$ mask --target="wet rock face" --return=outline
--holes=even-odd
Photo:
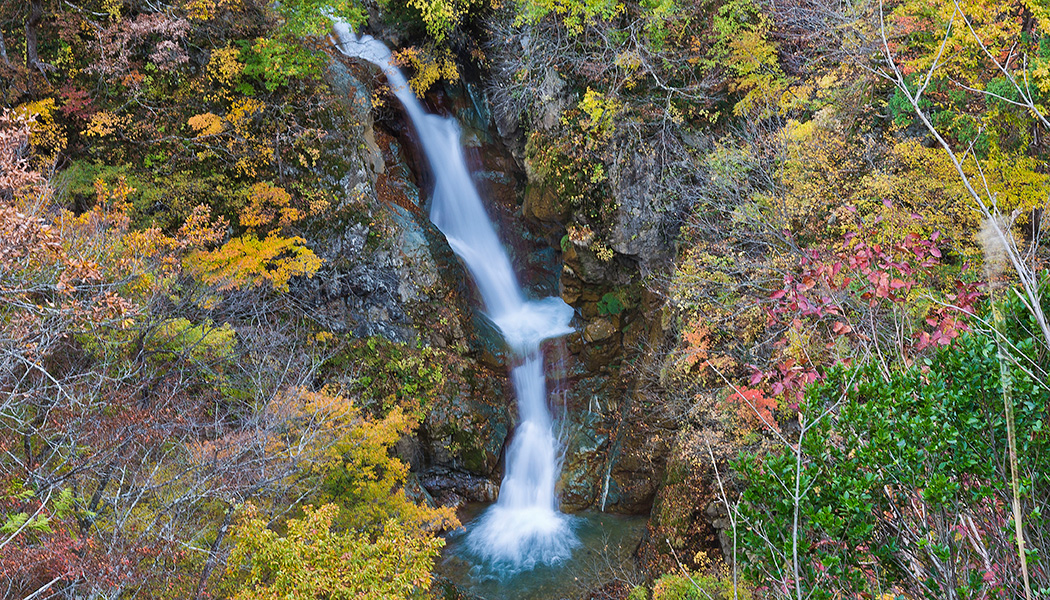
[[[563,510],[572,512],[586,509],[593,506],[601,508],[603,487],[608,473],[610,450],[612,444],[610,424],[603,396],[607,393],[601,381],[592,378],[575,382],[571,392],[572,398],[576,400],[563,417],[566,447],[561,480],[560,500]],[[587,405],[581,407],[585,398]]]
[[[639,433],[637,420],[643,419],[643,415],[635,414],[624,420],[610,419],[608,414],[594,410],[571,415],[566,423],[567,437],[566,455],[561,483],[561,501],[563,509],[572,512],[588,508],[630,514],[646,514],[652,506],[659,488],[662,469],[661,457],[666,453],[665,437],[650,437]]]
[[[615,371],[606,377],[590,377],[572,381],[563,425],[566,446],[561,485],[561,501],[564,509],[574,511],[590,508],[629,514],[645,514],[651,508],[662,478],[663,463],[672,435],[671,429],[652,414],[652,409],[632,392],[622,389],[622,384],[630,377]]]
[[[594,343],[607,341],[614,336],[619,335],[618,316],[611,317],[613,318],[601,317],[596,318],[585,327],[583,333],[583,339],[589,343]]]
[[[439,505],[446,506],[458,507],[468,502],[494,502],[498,495],[499,485],[490,478],[478,476],[470,473],[439,467],[428,470],[421,475],[420,480],[421,484]]]
[[[438,398],[422,424],[419,434],[425,450],[427,467],[439,467],[490,478],[498,482],[501,475],[500,463],[506,440],[511,430],[511,408],[506,400],[505,381],[482,367],[473,365],[470,373],[460,374],[461,386],[468,386],[461,393]]]
[[[574,306],[580,307],[584,319],[579,331],[565,340],[570,357],[566,393],[565,429],[567,443],[562,482],[563,506],[572,509],[594,508],[615,512],[642,514],[650,511],[660,485],[665,462],[676,425],[659,411],[657,396],[659,390],[656,382],[646,382],[658,364],[658,349],[664,345],[668,335],[659,319],[660,299],[643,289],[640,296],[631,300],[629,310],[613,304],[608,295],[598,296],[603,288],[574,279],[570,293]]]
[[[523,205],[523,214],[528,219],[558,224],[567,222],[571,215],[570,207],[561,201],[552,187],[538,182],[532,182],[526,187]]]
[[[327,179],[336,192],[334,201],[323,221],[308,225],[303,235],[324,263],[315,277],[298,283],[298,292],[310,298],[320,309],[317,316],[331,331],[351,333],[359,337],[379,335],[398,342],[416,340],[418,330],[410,316],[410,302],[425,299],[424,290],[436,283],[437,269],[429,248],[427,232],[423,224],[406,210],[380,202],[377,187],[391,179],[407,179],[408,170],[396,168],[403,161],[396,148],[382,147],[377,140],[382,134],[375,129],[370,90],[361,74],[340,60],[333,60],[325,74],[334,94],[342,100],[336,103],[326,126],[321,158],[316,169],[322,180]]]
[[[597,371],[611,363],[622,354],[621,334],[619,326],[620,319],[618,315],[613,316],[596,317],[584,327],[581,338],[583,342],[580,355],[588,369],[592,371]]]

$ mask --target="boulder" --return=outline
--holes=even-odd
[[[584,330],[584,340],[590,343],[602,342],[607,340],[618,333],[618,329],[610,319],[606,318],[597,318],[586,326]]]
[[[440,505],[457,507],[466,502],[493,502],[497,499],[499,489],[497,484],[490,479],[469,473],[446,468],[439,467],[426,470],[419,478],[421,485]]]
[[[575,380],[566,391],[566,412],[561,416],[563,437],[565,444],[563,467],[559,482],[559,496],[563,510],[572,512],[594,507],[598,504],[608,468],[609,449],[611,445],[610,434],[615,423],[615,409],[604,400],[614,388],[611,378],[592,376]]]
[[[559,124],[561,114],[570,102],[569,84],[552,68],[548,68],[544,74],[544,78],[537,91],[538,103],[538,111],[535,124],[539,129],[550,130]]]

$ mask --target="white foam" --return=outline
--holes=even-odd
[[[574,310],[560,298],[550,297],[524,303],[517,310],[490,317],[500,331],[508,345],[520,355],[525,355],[537,347],[542,341],[567,335],[573,331],[570,323],[574,315]]]
[[[474,522],[466,540],[466,546],[469,551],[485,561],[490,568],[505,576],[531,569],[541,564],[555,564],[566,561],[571,557],[573,551],[580,543],[573,529],[572,517],[556,511],[537,506],[525,508],[509,508],[496,503]]]

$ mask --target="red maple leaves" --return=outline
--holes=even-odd
[[[783,350],[773,369],[755,369],[749,381],[752,387],[765,383],[774,396],[785,396],[792,407],[797,407],[806,386],[823,377],[823,368],[832,364],[850,364],[854,355],[863,351],[882,352],[884,348],[894,359],[910,366],[918,354],[930,348],[945,345],[969,329],[969,320],[981,295],[978,282],[951,281],[952,292],[938,291],[937,274],[943,255],[937,244],[940,235],[935,232],[926,239],[910,233],[896,244],[865,243],[852,234],[846,236],[847,247],[827,257],[816,250],[809,251],[799,262],[799,271],[784,275],[783,285],[768,295],[771,303],[767,308],[768,325],[783,332],[776,345]],[[787,355],[786,347],[799,344],[799,337],[809,341],[809,349],[822,345],[826,351],[821,357],[805,351],[805,359]]]

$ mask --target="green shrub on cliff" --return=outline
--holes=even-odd
[[[310,35],[315,36],[326,36],[331,28],[331,19],[335,17],[345,20],[355,29],[360,27],[368,18],[363,5],[355,0],[281,0],[270,5],[273,10],[283,18],[283,29],[292,36]]]

